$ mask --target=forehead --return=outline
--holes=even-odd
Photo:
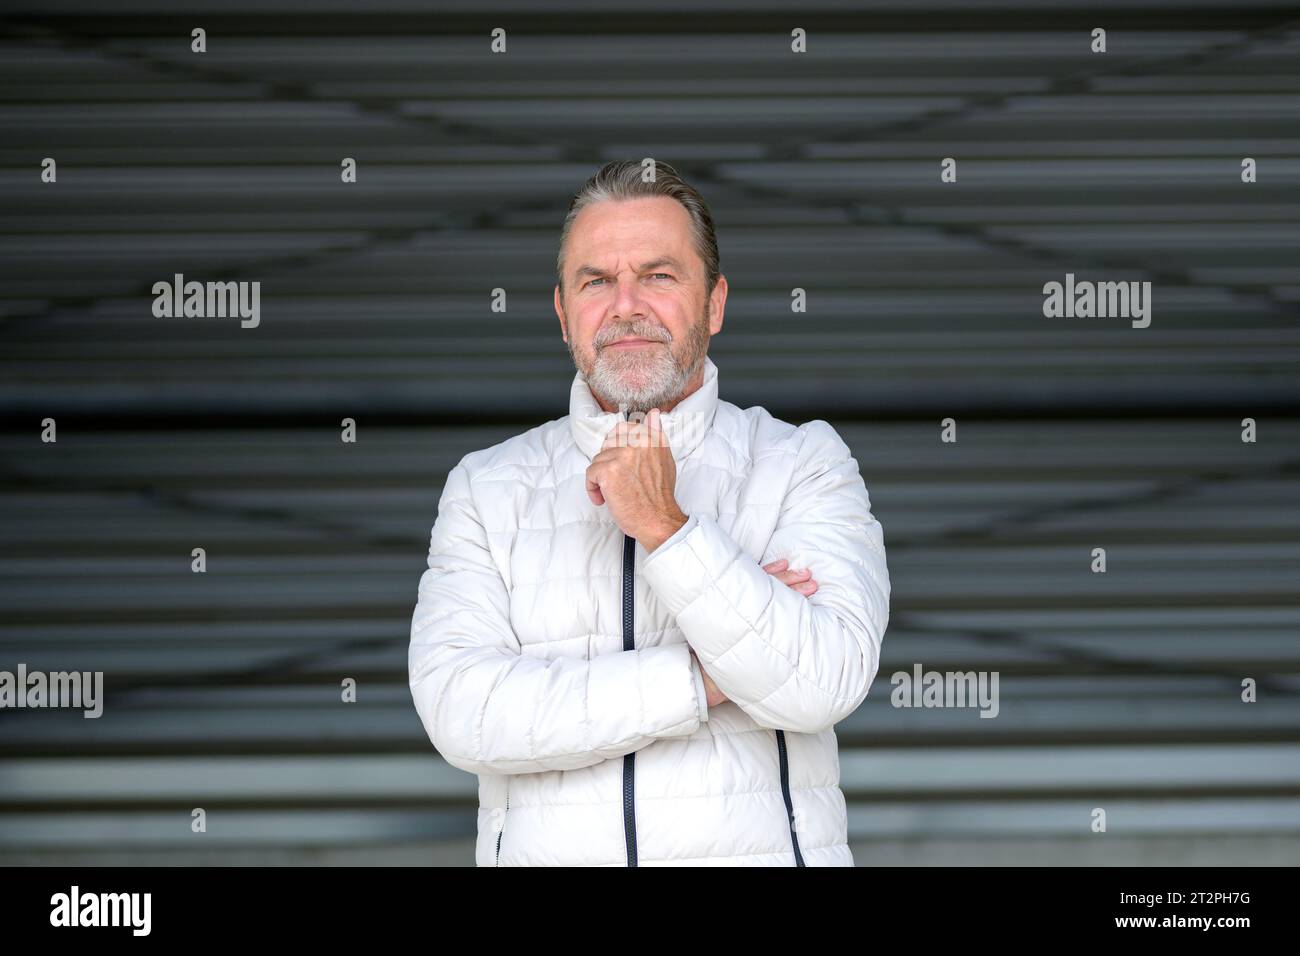
[[[665,195],[624,200],[606,200],[584,207],[574,220],[569,237],[568,257],[571,269],[595,259],[611,260],[627,256],[658,255],[672,255],[687,263],[691,247],[691,224],[689,214],[679,202]]]

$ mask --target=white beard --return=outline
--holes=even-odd
[[[673,350],[674,341],[663,328],[648,320],[623,323],[604,329],[593,344],[594,360],[585,352],[580,356],[573,348],[571,335],[567,340],[576,367],[596,397],[628,414],[647,414],[651,408],[670,406],[676,403],[704,364],[711,336],[707,307],[696,325],[688,329],[678,351]],[[607,344],[629,336],[641,337],[660,344],[635,349],[609,348]]]
[[[699,362],[689,369],[680,369],[667,344],[621,353],[613,349],[602,349],[589,373],[584,377],[594,394],[630,413],[646,413],[652,408],[672,403],[680,396],[697,370]]]

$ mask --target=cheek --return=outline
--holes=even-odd
[[[600,325],[601,319],[604,314],[603,308],[593,302],[575,303],[575,308],[571,314],[572,320],[570,330],[571,337],[577,339],[577,344],[588,347],[592,345]]]
[[[656,304],[656,312],[660,321],[669,329],[675,341],[680,341],[699,320],[699,313],[694,311],[695,305],[688,296],[664,296]]]

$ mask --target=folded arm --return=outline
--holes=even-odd
[[[872,514],[868,492],[848,447],[830,425],[820,420],[808,423],[796,474],[785,496],[777,526],[760,561],[753,559],[708,515],[692,514],[685,525],[649,555],[642,568],[645,579],[667,606],[712,679],[725,694],[761,726],[805,733],[817,732],[847,717],[865,698],[878,669],[881,644],[888,621],[890,589],[881,527]],[[808,598],[771,577],[760,565],[781,558],[810,571],[820,587]]]
[[[462,461],[449,473],[432,531],[427,570],[421,576],[409,647],[409,679],[415,707],[433,744],[448,763],[469,772],[505,774],[577,769],[644,748],[659,738],[693,733],[708,716],[702,676],[685,643],[600,655],[590,660],[567,658],[548,660],[525,655],[511,625],[509,594],[489,550],[488,534],[472,501],[469,476]]]

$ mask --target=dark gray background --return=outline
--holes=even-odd
[[[550,303],[559,222],[574,190],[606,160],[651,156],[678,166],[712,204],[730,293],[725,328],[712,344],[723,398],[795,421],[830,419],[854,449],[885,532],[894,592],[880,675],[867,703],[837,728],[857,863],[1294,863],[1300,860],[1300,376],[1300,20],[1286,3],[1153,2],[1081,9],[1055,2],[773,3],[709,1],[613,7],[606,3],[224,3],[211,8],[135,0],[104,4],[8,3],[0,47],[0,668],[105,670],[109,696],[100,721],[61,711],[0,713],[0,863],[283,862],[472,863],[476,780],[437,758],[411,705],[405,665],[410,615],[443,477],[461,455],[565,413],[572,370]],[[1000,671],[1001,714],[891,708],[889,674],[924,668]],[[1154,321],[1043,318],[1041,285],[1069,271],[1081,279],[1153,281]],[[173,275],[262,282],[262,322],[152,317],[151,285]],[[958,444],[939,443],[939,419],[958,419]],[[809,53],[789,53],[791,28],[809,30]],[[938,182],[943,156],[959,159],[958,183]],[[359,680],[359,702],[339,703],[341,678]],[[1240,183],[1241,157],[1259,161],[1259,183]],[[1092,548],[1108,549],[1108,574],[1088,572]],[[1238,701],[1242,677],[1259,681],[1259,703]],[[338,181],[343,156],[359,160],[357,184]],[[788,312],[793,287],[809,291],[809,313]],[[1094,26],[1108,29],[1108,54],[1088,51]],[[342,417],[358,420],[359,443],[339,442]],[[190,833],[190,808],[208,810],[208,833]],[[508,30],[508,54],[489,53],[492,28]],[[59,161],[58,184],[39,181],[42,157]],[[190,573],[191,548],[207,548],[208,573]],[[58,420],[58,444],[39,442],[42,418]],[[1108,809],[1108,833],[1090,833],[1090,811]],[[189,52],[194,26],[208,30],[208,53]],[[1258,420],[1259,442],[1240,442],[1242,418]],[[488,310],[494,287],[508,290],[507,314]]]

